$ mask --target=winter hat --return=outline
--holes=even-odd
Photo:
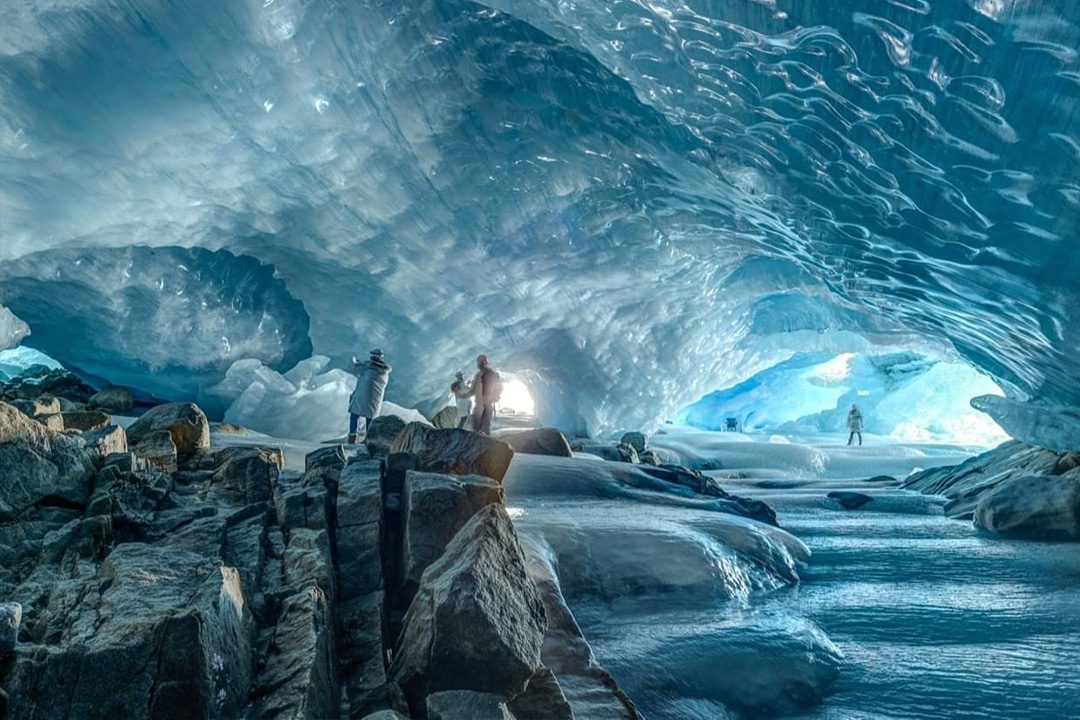
[[[369,355],[373,358],[382,360],[384,356],[383,350],[377,348],[370,350]]]
[[[464,373],[460,371],[459,371],[455,373],[455,378],[461,380],[459,379],[464,379]]]

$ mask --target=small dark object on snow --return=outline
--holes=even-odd
[[[826,496],[835,500],[845,509],[852,510],[857,509],[871,502],[874,499],[870,496],[855,492],[847,491],[832,491]]]

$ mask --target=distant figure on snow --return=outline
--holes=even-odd
[[[458,418],[458,429],[463,429],[468,421],[472,411],[474,390],[471,384],[466,384],[463,372],[457,372],[454,381],[450,387],[455,399]]]
[[[349,407],[350,414],[348,444],[357,442],[358,420],[364,418],[364,429],[365,437],[371,420],[379,415],[389,376],[392,368],[385,361],[382,349],[372,349],[369,354],[369,359],[361,362],[354,355],[352,371],[357,377],[357,384],[350,398]]]
[[[495,412],[495,404],[500,400],[503,386],[499,374],[489,366],[487,355],[480,355],[477,359],[477,372],[472,383],[476,402],[472,417],[474,429],[481,434],[490,435],[492,422]]]
[[[850,432],[847,444],[850,447],[856,435],[858,436],[859,447],[863,444],[862,438],[863,424],[863,417],[856,404],[852,404],[851,408],[847,416],[847,425]]]

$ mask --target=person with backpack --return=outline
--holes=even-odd
[[[476,431],[485,435],[491,435],[491,426],[495,411],[495,405],[501,398],[503,386],[500,376],[490,365],[486,355],[480,355],[477,359],[477,366],[478,370],[473,381],[473,387],[476,401],[473,413],[473,426]]]
[[[864,425],[864,421],[861,412],[856,404],[852,404],[851,408],[848,414],[846,422],[848,428],[850,432],[847,444],[850,447],[855,437],[858,436],[858,442],[861,447],[863,442],[862,434]]]
[[[364,433],[365,439],[369,422],[379,415],[389,376],[392,368],[385,361],[382,349],[372,349],[368,361],[361,361],[354,356],[352,360],[352,371],[357,377],[357,383],[350,397],[349,408],[350,417],[349,424],[348,445],[357,441],[359,419],[364,418]]]

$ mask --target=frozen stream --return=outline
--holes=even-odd
[[[980,536],[969,523],[944,518],[938,500],[865,480],[875,474],[905,475],[912,467],[954,463],[958,450],[941,446],[872,445],[861,450],[836,447],[741,443],[721,446],[722,435],[688,439],[702,458],[711,454],[745,466],[743,479],[730,479],[732,464],[715,474],[730,492],[766,500],[776,508],[782,525],[813,551],[797,585],[784,584],[761,569],[761,556],[749,564],[715,552],[699,533],[730,543],[730,537],[716,531],[717,513],[692,508],[646,505],[627,499],[549,496],[525,498],[519,526],[525,533],[559,539],[563,591],[595,650],[648,718],[682,720],[784,715],[805,718],[1080,718],[1080,550],[1074,545],[1007,541]],[[832,490],[855,490],[876,498],[862,509],[846,510],[825,495]],[[707,566],[711,556],[715,572],[710,579]]]

